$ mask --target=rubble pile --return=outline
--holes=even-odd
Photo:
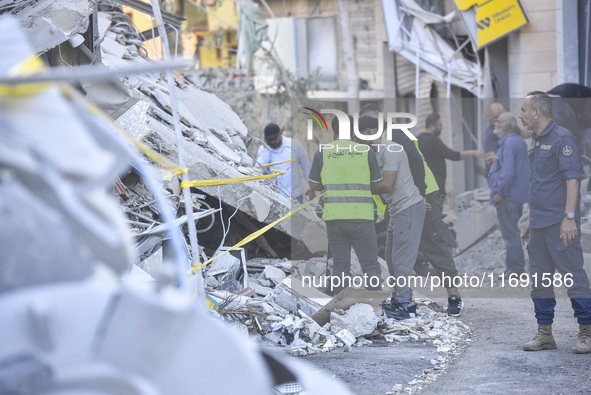
[[[380,344],[408,342],[421,342],[433,345],[441,354],[441,358],[435,361],[433,368],[423,373],[422,381],[433,380],[454,354],[459,353],[470,340],[470,329],[458,320],[445,314],[443,308],[429,299],[417,299],[418,316],[404,321],[395,320],[382,315],[380,305],[369,299],[364,303],[356,303],[352,299],[348,308],[332,310],[326,323],[316,313],[331,302],[331,297],[315,289],[306,290],[308,297],[302,295],[300,290],[291,286],[299,280],[291,273],[302,271],[324,273],[326,261],[320,258],[304,261],[258,259],[247,261],[249,287],[251,296],[225,294],[231,300],[225,307],[220,304],[215,313],[224,316],[260,342],[283,348],[294,356],[306,356],[342,348],[345,353],[353,347],[359,347],[375,343]],[[211,290],[208,295],[222,298],[223,293]],[[383,296],[378,303],[384,300],[389,293],[380,292]]]
[[[505,269],[505,261],[506,251],[500,230],[497,228],[469,249],[454,258],[457,268],[460,273],[466,273],[469,275],[482,275],[482,273],[493,273],[496,275],[503,273]]]
[[[262,174],[246,150],[253,137],[236,113],[216,96],[200,89],[182,74],[176,74],[175,83],[176,102],[172,103],[168,85],[163,73],[131,72],[122,79],[104,83],[85,83],[83,87],[89,99],[106,112],[135,139],[174,163],[178,160],[178,145],[172,113],[175,104],[178,110],[189,180],[235,179]],[[237,241],[263,226],[280,218],[291,209],[292,202],[280,194],[273,181],[259,180],[222,186],[203,186],[191,189],[199,203],[195,208],[222,208],[226,218],[238,211],[235,221],[242,223],[234,228],[233,241]],[[152,63],[145,55],[140,38],[117,3],[106,0],[100,0],[98,6],[98,29],[101,36],[101,62],[112,70],[147,66]],[[298,253],[304,258],[325,252],[327,247],[326,236],[323,225],[310,213],[304,210],[295,214],[290,220],[279,223],[269,233],[275,235],[267,240],[262,236],[247,248],[271,257],[286,256],[286,251]],[[135,214],[146,215],[152,221],[152,196],[133,174],[121,177],[126,188],[120,195],[120,200],[133,225],[147,221]],[[219,244],[225,240],[224,229],[219,223],[214,226],[213,219],[206,221],[207,226],[200,226],[200,233],[211,231],[200,244],[211,255],[218,250]],[[169,178],[171,172],[154,162],[152,168],[169,194],[174,208],[179,209],[180,184],[177,177]],[[142,212],[135,211],[138,206]]]

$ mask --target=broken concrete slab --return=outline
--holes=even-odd
[[[246,143],[245,145],[243,138],[239,135],[237,134],[230,137],[230,146],[232,146],[232,148],[239,150],[237,151],[242,151],[246,152],[247,150]]]
[[[143,101],[137,101],[132,107],[116,119],[115,122],[129,132],[135,139],[140,140],[144,138],[149,133],[148,126],[148,117],[147,112],[150,107],[150,103]]]
[[[324,305],[316,313],[311,316],[320,326],[324,325],[330,321],[331,313],[337,309],[345,310],[357,303],[367,303],[375,310],[373,311],[381,312],[381,308],[380,304],[390,296],[390,292],[380,291],[370,291],[363,289],[349,287],[340,292],[334,298]]]
[[[354,338],[370,334],[375,330],[379,319],[371,305],[364,303],[357,303],[349,308],[343,315],[332,312],[330,313],[331,332],[346,330],[350,331]]]
[[[207,146],[209,147],[217,153],[223,158],[227,160],[231,161],[237,164],[241,164],[241,157],[233,150],[228,147],[226,143],[223,142],[211,132],[207,129],[204,133],[208,142]]]
[[[206,276],[206,277],[204,280],[204,285],[206,288],[207,289],[215,289],[219,287],[219,283],[214,276]]]
[[[63,43],[76,34],[83,33],[88,30],[89,17],[92,13],[94,9],[94,2],[89,0],[82,0],[74,2],[70,0],[43,0],[28,3],[26,7],[14,13],[20,24],[27,35],[36,53],[43,53]]]
[[[230,106],[222,101],[216,96],[203,90],[187,88],[179,89],[177,93],[178,101],[184,105],[199,121],[201,126],[205,129],[213,129],[226,131],[231,135],[237,134],[244,138],[248,135],[248,130],[237,114],[232,110]]]
[[[123,58],[127,52],[127,48],[119,43],[113,38],[107,35],[101,43],[101,50],[118,58]]]
[[[271,201],[255,191],[247,198],[247,202],[251,205],[252,209],[256,216],[254,217],[260,222],[264,222],[268,216],[271,208]]]
[[[233,270],[235,270],[239,267],[241,263],[239,259],[227,253],[222,255],[211,262],[207,271],[207,275],[213,276]]]
[[[352,334],[352,332],[345,328],[346,329],[342,329],[335,334],[335,336],[339,339],[345,344],[349,346],[353,345],[356,341],[356,337]]]
[[[273,294],[274,290],[273,288],[268,287],[261,285],[257,283],[252,283],[250,286],[255,290],[256,294],[260,295],[265,296],[272,294]]]
[[[270,265],[267,265],[264,270],[262,274],[263,278],[272,281],[275,285],[279,285],[285,278],[286,277],[284,272],[280,269]]]
[[[299,278],[306,276],[317,278],[321,278],[326,275],[327,269],[327,262],[326,258],[322,257],[323,258],[313,258],[308,260],[296,261],[292,261],[293,269],[293,275]]]
[[[302,287],[301,283],[297,278],[288,277],[279,284],[275,289],[275,295],[273,295],[275,303],[291,312],[296,312],[301,309],[306,314],[309,316],[313,316],[320,308],[323,305],[331,299],[328,296],[313,288],[306,288]]]

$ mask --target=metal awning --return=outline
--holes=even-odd
[[[398,53],[431,75],[449,89],[452,84],[472,92],[475,96],[479,97],[482,84],[482,71],[480,65],[463,57],[461,51],[464,46],[471,42],[458,43],[457,48],[453,48],[430,26],[435,23],[451,23],[456,12],[443,16],[422,9],[415,0],[382,0],[385,22],[390,50]]]

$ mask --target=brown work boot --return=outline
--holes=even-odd
[[[591,353],[591,325],[586,325],[580,324],[579,326],[578,341],[576,346],[574,350],[576,354],[584,354]]]
[[[526,351],[538,351],[548,349],[556,349],[557,347],[554,339],[552,335],[552,325],[550,324],[548,325],[538,325],[538,332],[532,340],[528,342],[523,345],[523,349]]]

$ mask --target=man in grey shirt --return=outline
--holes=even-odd
[[[377,132],[379,126],[376,118],[364,116],[359,119],[359,131],[365,135],[377,135],[373,141],[365,141],[374,149],[380,167],[383,173],[383,182],[390,192],[380,195],[388,205],[390,220],[387,233],[386,250],[385,254],[391,278],[388,285],[396,285],[390,304],[385,304],[384,309],[387,316],[398,320],[410,318],[416,314],[416,305],[412,303],[412,292],[409,279],[412,274],[416,260],[424,221],[426,207],[423,199],[413,180],[406,154],[402,146],[382,138]]]

